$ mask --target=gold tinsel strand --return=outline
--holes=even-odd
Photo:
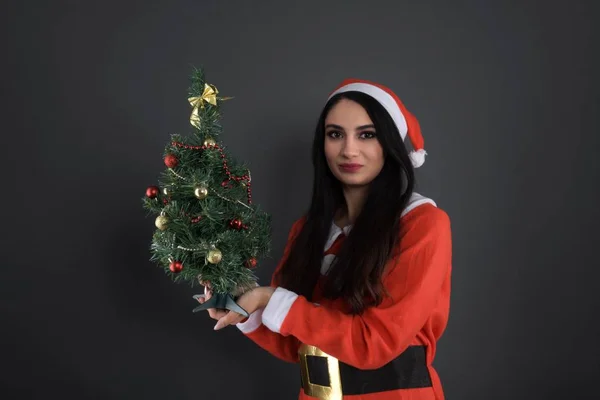
[[[174,171],[173,169],[169,168],[169,172],[170,170],[174,175],[183,180],[187,180],[186,179]]]

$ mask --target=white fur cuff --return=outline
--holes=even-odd
[[[281,327],[293,303],[299,296],[295,293],[282,288],[278,287],[272,295],[268,303],[263,312],[262,319],[263,324],[273,332],[280,333]]]
[[[258,309],[250,315],[246,321],[241,323],[236,324],[236,326],[239,330],[245,334],[251,333],[252,332],[259,328],[262,323],[262,319],[263,309]]]

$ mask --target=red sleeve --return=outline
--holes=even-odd
[[[272,331],[262,324],[263,309],[255,311],[244,323],[237,324],[238,328],[249,338],[262,348],[277,357],[285,361],[293,363],[298,362],[298,353],[299,343],[298,339],[292,336],[284,336],[278,333]],[[303,220],[298,220],[293,225],[289,233],[283,256],[272,276],[270,285],[275,287],[274,277],[288,256],[295,236],[299,233]]]
[[[435,309],[443,293],[444,282],[449,279],[451,267],[451,241],[450,222],[446,213],[432,206],[422,206],[427,212],[413,211],[417,216],[409,219],[404,227],[399,254],[390,260],[389,273],[384,279],[384,287],[390,293],[379,306],[369,308],[361,315],[349,315],[340,311],[311,303],[304,297],[282,288],[277,288],[263,314],[263,322],[268,328],[285,336],[297,338],[300,342],[310,344],[348,364],[363,369],[373,369],[384,365],[399,355],[409,346]]]

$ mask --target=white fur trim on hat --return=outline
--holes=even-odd
[[[332,93],[329,97],[329,99],[335,95],[343,92],[354,91],[358,91],[369,95],[377,100],[388,112],[394,121],[398,129],[403,140],[405,139],[408,129],[406,120],[393,97],[385,91],[378,87],[364,83],[351,83],[341,87]]]

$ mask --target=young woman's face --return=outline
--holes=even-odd
[[[341,99],[330,111],[325,120],[325,131],[324,152],[329,167],[335,177],[346,186],[361,186],[368,185],[380,172],[384,164],[384,156],[382,147],[377,139],[374,125],[364,108],[356,102],[346,99]]]

